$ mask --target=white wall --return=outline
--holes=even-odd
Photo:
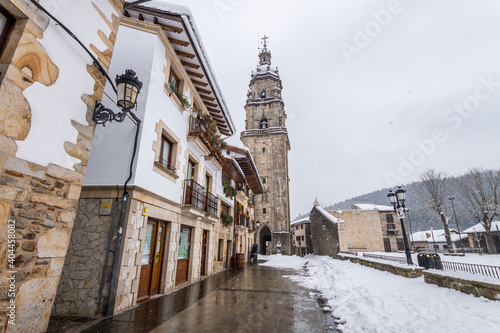
[[[79,160],[68,156],[64,149],[64,142],[76,143],[78,132],[71,124],[71,118],[82,124],[87,124],[85,117],[87,107],[80,98],[83,93],[93,94],[94,81],[86,70],[86,64],[92,64],[92,60],[85,51],[58,26],[52,19],[40,42],[47,52],[52,61],[59,68],[59,76],[55,84],[48,87],[36,82],[23,92],[31,107],[32,117],[32,125],[26,140],[16,142],[18,146],[17,157],[43,166],[52,163],[71,169]],[[90,1],[43,0],[39,2],[53,15],[73,32],[88,48],[90,44],[95,45],[100,51],[107,48],[98,37],[97,30],[102,30],[105,35],[109,35],[110,30]],[[107,0],[93,0],[108,19],[111,20],[111,14],[117,14]]]
[[[187,135],[189,128],[189,111],[180,112],[163,89],[166,79],[162,68],[167,65],[164,46],[156,35],[121,26],[118,35],[110,71],[114,77],[118,73],[124,73],[125,69],[133,69],[137,74],[143,85],[138,101],[138,116],[142,121],[137,153],[135,159],[134,175],[128,185],[136,185],[178,203],[182,195],[182,184],[185,178],[184,171],[186,160],[186,152],[188,147],[200,160],[198,179],[203,186],[204,178],[203,169],[207,168],[213,174],[216,187],[222,194],[221,174],[212,163],[204,160],[201,149],[193,142],[187,142]],[[135,132],[135,125],[127,118],[124,122],[107,124],[105,128],[97,126],[84,185],[123,185],[129,174],[129,166]],[[175,183],[153,170],[155,154],[153,144],[158,138],[155,129],[160,119],[180,138],[181,154],[178,158],[181,162],[177,172],[178,178]],[[126,52],[129,45],[135,45],[134,52]],[[115,95],[109,89],[105,89],[111,97]],[[106,106],[111,106],[110,101],[104,100]]]

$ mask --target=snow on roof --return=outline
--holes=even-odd
[[[484,226],[480,223],[477,224],[463,231],[463,233],[473,233],[477,232],[481,233],[486,231],[485,230]],[[496,231],[500,230],[500,221],[492,221],[490,230],[496,232]]]
[[[427,242],[446,243],[446,241],[444,229],[439,229],[435,230],[429,230],[416,232],[411,235],[411,241],[416,242]],[[461,239],[464,239],[468,237],[466,234],[462,234],[458,235],[459,234],[450,233],[451,241],[455,242]]]
[[[291,225],[306,223],[310,223],[310,220],[308,215],[307,217],[301,218],[303,219],[296,220],[292,222],[291,221]]]
[[[326,211],[321,207],[319,205],[314,207],[316,209],[329,220],[333,223],[337,223],[337,219],[331,214]]]
[[[209,59],[205,48],[199,33],[199,30],[194,21],[192,12],[185,6],[174,4],[161,0],[152,0],[142,4],[148,7],[170,12],[180,14],[189,32],[194,38],[196,42],[193,45],[201,56],[200,59],[207,71],[207,75],[210,79],[213,85],[214,92],[220,99],[222,110],[227,117],[228,123],[234,133],[236,130],[232,117],[228,110],[226,102],[223,96]]]
[[[379,205],[373,204],[354,204],[352,207],[353,210],[357,210],[355,209],[362,210],[376,210],[380,211],[385,212],[389,211],[393,213],[394,209],[392,206]]]

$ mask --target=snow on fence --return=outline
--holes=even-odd
[[[363,257],[377,259],[388,260],[398,262],[404,264],[408,263],[406,257],[403,258],[401,257],[388,256],[375,254],[365,253],[363,253]]]
[[[473,264],[457,262],[453,262],[441,261],[443,270],[463,271],[474,274],[479,274],[487,276],[495,277],[496,278],[500,278],[500,266],[494,266],[477,264]]]

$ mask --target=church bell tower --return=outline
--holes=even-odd
[[[259,54],[259,61],[255,72],[252,72],[245,108],[246,114],[246,123],[245,130],[241,134],[241,140],[246,147],[248,147],[255,161],[264,189],[264,193],[255,199],[255,220],[261,222],[257,232],[257,240],[260,254],[270,253],[291,254],[289,183],[288,160],[288,152],[291,148],[286,125],[286,115],[281,92],[283,88],[278,69],[271,66],[271,54],[267,47],[267,36],[263,36],[263,47]]]

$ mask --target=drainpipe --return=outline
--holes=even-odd
[[[114,203],[113,213],[112,220],[109,233],[108,242],[106,253],[105,262],[102,275],[101,284],[99,292],[97,309],[96,310],[96,316],[100,313],[101,309],[102,301],[102,296],[105,282],[106,278],[107,268],[108,264],[111,245],[113,237],[113,234],[115,222],[118,203],[119,197],[119,192],[118,185],[116,185],[117,193]]]
[[[233,221],[233,252],[234,264],[232,261],[231,265],[235,264],[234,265],[234,268],[236,268],[236,226],[237,206],[237,199],[236,201],[237,194],[237,190],[236,191],[236,195],[234,196],[233,203],[234,207],[233,208],[233,212],[234,216]],[[236,184],[235,183],[236,190],[237,188]]]
[[[140,127],[141,122],[137,118],[136,131],[134,145],[130,166],[129,176],[124,185],[124,190],[121,209],[119,222],[117,234],[116,247],[113,262],[110,285],[108,295],[108,301],[106,313],[106,317],[110,316],[115,292],[116,276],[121,247],[121,242],[126,211],[127,201],[129,195],[127,191],[127,183],[131,180],[133,172],[133,165],[137,147],[138,138]]]

